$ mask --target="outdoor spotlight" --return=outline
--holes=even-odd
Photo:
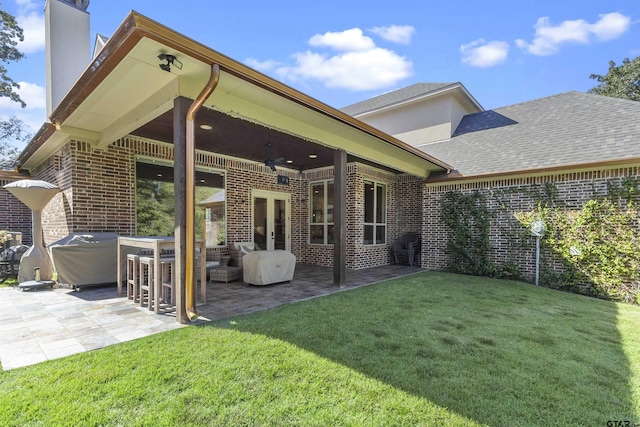
[[[174,55],[162,53],[158,55],[158,59],[162,61],[166,61],[166,63],[162,63],[158,66],[163,70],[169,72],[171,71],[170,66],[173,65],[180,70],[182,69],[183,65]]]

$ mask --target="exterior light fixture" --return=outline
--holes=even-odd
[[[288,164],[292,164],[293,162],[293,160],[286,160],[287,165]]]
[[[311,159],[315,159],[319,156],[316,154],[309,154],[308,158],[309,157]]]
[[[204,130],[211,130],[214,128],[210,125],[206,124],[201,124],[199,127]]]
[[[162,61],[166,61],[166,64],[161,63],[159,66],[162,70],[169,72],[171,71],[170,66],[173,65],[180,70],[181,70],[183,66],[182,62],[177,59],[174,55],[162,53],[158,55],[158,59]]]

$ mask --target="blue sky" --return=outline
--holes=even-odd
[[[462,82],[486,110],[573,90],[586,91],[598,83],[588,77],[591,73],[605,74],[610,60],[620,63],[624,57],[640,57],[640,3],[636,0],[547,0],[527,1],[521,0],[472,2],[467,0],[432,1],[428,0],[360,1],[257,1],[213,2],[209,0],[172,1],[156,0],[91,0],[88,10],[91,16],[91,44],[98,33],[109,37],[132,9],[241,62],[245,63],[323,102],[338,108],[417,82]],[[20,93],[27,106],[24,110],[0,98],[0,117],[18,116],[35,131],[46,120],[45,107],[44,0],[4,0],[0,7],[17,17],[25,33],[25,42],[20,46],[27,58],[7,66],[10,76],[21,85]]]

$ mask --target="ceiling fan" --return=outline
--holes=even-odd
[[[265,161],[264,160],[264,165],[268,167],[273,171],[277,171],[276,166],[284,166],[286,165],[285,158],[283,157],[274,158],[273,156],[269,155]],[[268,148],[270,153],[273,145],[270,141],[266,145]]]

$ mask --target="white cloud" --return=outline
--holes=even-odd
[[[271,60],[261,61],[252,58],[245,61],[250,65],[263,71],[273,71],[281,80],[298,81],[311,80],[320,81],[328,87],[351,90],[375,90],[389,87],[412,74],[413,64],[404,57],[391,50],[378,47],[371,38],[364,35],[362,29],[354,28],[340,32],[330,32],[315,35],[309,39],[308,44],[313,48],[303,52],[294,53],[292,57],[295,63],[291,65],[283,65]]]
[[[631,18],[616,12],[599,15],[599,20],[592,24],[582,19],[564,21],[556,26],[552,26],[548,17],[540,17],[535,24],[535,36],[531,43],[521,39],[516,39],[516,45],[525,51],[534,55],[543,56],[553,55],[559,51],[561,45],[569,43],[588,44],[595,39],[605,41],[618,38],[628,30],[631,24]]]
[[[483,39],[478,39],[470,43],[461,46],[460,51],[462,54],[462,62],[475,67],[479,67],[483,68],[495,66],[505,61],[508,55],[509,47],[509,43],[502,41],[493,41],[487,42]]]
[[[39,7],[42,7],[41,2],[36,1],[32,0],[15,0],[16,4],[20,7],[21,10],[26,11],[33,10]]]
[[[45,110],[46,99],[45,88],[32,83],[19,82],[20,88],[16,91],[27,105],[24,109],[17,103],[11,101],[6,97],[0,97],[0,118],[5,119],[15,116],[24,122],[27,127],[26,131],[30,133],[35,134],[46,120],[47,120]],[[21,150],[24,144],[17,144]]]
[[[364,36],[362,30],[358,28],[354,28],[340,32],[328,32],[322,35],[317,34],[310,38],[308,44],[314,47],[327,47],[334,50],[341,51],[365,51],[375,48],[375,44],[371,38]]]
[[[403,44],[409,44],[412,36],[415,30],[415,28],[411,26],[399,26],[393,25],[386,27],[375,27],[369,31],[371,31],[381,37],[385,40],[396,43]]]
[[[404,58],[389,50],[376,47],[368,50],[356,51],[331,56],[309,51],[295,54],[297,65],[293,67],[282,67],[277,71],[280,77],[312,79],[324,82],[327,87],[352,90],[371,90],[388,87],[412,74],[412,63]]]
[[[25,15],[19,15],[16,17],[19,26],[23,29],[24,41],[18,44],[18,49],[22,52],[27,54],[39,51],[45,49],[45,26],[44,15],[35,12],[31,12]]]
[[[34,83],[22,82],[18,82],[19,86],[20,86],[16,91],[26,104],[25,109],[21,108],[20,104],[13,102],[7,97],[0,97],[0,114],[4,114],[13,115],[12,111],[37,110],[46,108],[46,93],[45,88]]]
[[[253,68],[264,72],[268,72],[278,68],[281,64],[280,62],[271,60],[260,61],[260,60],[253,58],[248,58],[244,61],[248,66]]]

